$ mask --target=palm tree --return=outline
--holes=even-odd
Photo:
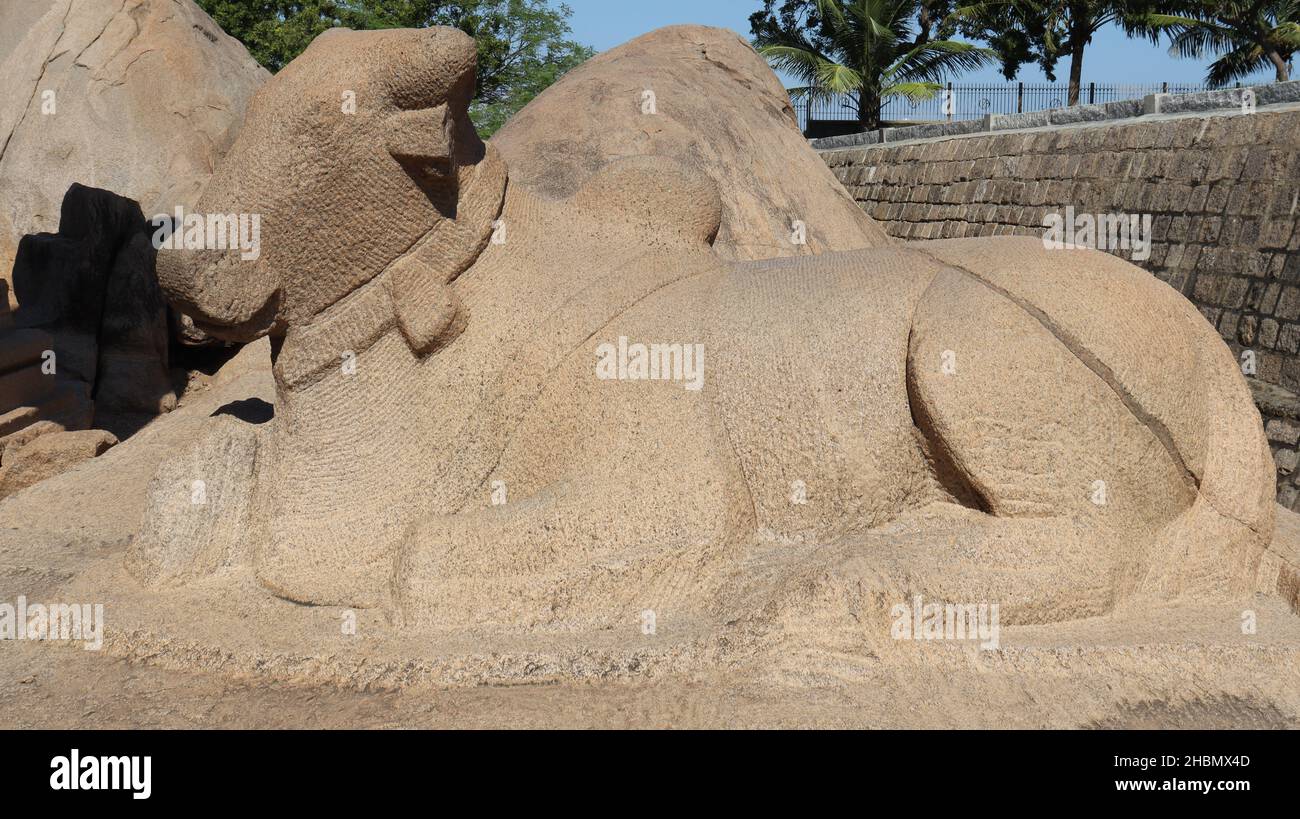
[[[929,39],[935,22],[930,14],[933,0],[809,0],[797,15],[789,14],[780,18],[770,13],[760,13],[751,18],[755,46],[775,69],[791,74],[806,84],[790,90],[792,99],[816,100],[845,95],[864,131],[880,127],[880,108],[885,100],[899,95],[915,102],[932,98],[942,87],[939,81],[954,73],[974,69],[994,60],[993,52],[970,44],[943,39]]]
[[[1097,32],[1108,26],[1119,25],[1130,35],[1149,33],[1142,26],[1148,19],[1152,0],[974,0],[953,11],[952,19],[964,23],[966,28],[988,35],[1002,35],[1013,29],[1021,35],[1016,43],[1022,51],[1015,64],[1033,54],[1051,79],[1056,60],[1068,54],[1070,61],[1069,72],[1068,105],[1079,105],[1085,50]]]
[[[1169,54],[1180,57],[1198,59],[1214,54],[1221,55],[1209,66],[1206,84],[1217,87],[1242,79],[1263,68],[1272,67],[1278,82],[1289,81],[1292,57],[1300,48],[1300,0],[1249,0],[1245,2],[1217,1],[1172,3],[1174,13],[1152,13],[1145,16],[1145,24],[1154,32],[1168,33],[1171,41]]]

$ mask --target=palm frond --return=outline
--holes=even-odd
[[[810,49],[784,45],[769,45],[758,48],[759,52],[775,70],[787,73],[810,84],[814,84],[821,64],[828,59]]]
[[[1237,43],[1230,34],[1216,27],[1200,26],[1174,30],[1172,34],[1168,53],[1172,56],[1183,58],[1200,59],[1210,54],[1220,53],[1235,47]]]
[[[1268,64],[1262,50],[1256,45],[1247,43],[1226,53],[1210,64],[1206,77],[1206,84],[1214,88],[1221,88],[1249,76]]]
[[[1291,22],[1277,26],[1273,31],[1274,42],[1293,51],[1300,50],[1300,22]]]
[[[978,69],[997,61],[997,54],[990,49],[982,48],[966,43],[951,41],[937,41],[918,46],[902,56],[885,71],[886,75],[901,81],[937,82],[955,74]]]
[[[912,102],[921,102],[931,99],[945,87],[941,84],[936,82],[900,82],[886,85],[882,89],[882,98],[897,97],[901,96]]]
[[[832,92],[847,93],[859,90],[863,83],[863,78],[860,72],[846,66],[829,61],[824,61],[820,64],[817,76],[817,82],[818,86]]]
[[[842,5],[836,0],[815,0],[818,15],[824,20],[831,24],[831,28],[842,28],[846,26],[846,21]]]
[[[1163,33],[1169,36],[1169,53],[1177,57],[1199,59],[1218,55],[1207,71],[1207,83],[1216,87],[1240,80],[1273,63],[1271,56],[1287,61],[1300,47],[1300,0],[1250,0],[1243,2],[1228,0],[1187,0],[1176,3],[1171,11],[1140,15],[1143,31]]]

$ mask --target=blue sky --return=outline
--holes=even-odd
[[[564,0],[574,11],[571,21],[576,39],[600,50],[605,50],[656,28],[672,24],[695,23],[731,28],[748,38],[748,16],[762,6],[761,0],[651,0],[647,2],[631,2],[627,0]],[[1177,59],[1168,55],[1166,45],[1154,46],[1149,41],[1129,40],[1117,29],[1100,32],[1085,55],[1084,82],[1143,84],[1164,82],[1177,83],[1195,83],[1203,81],[1207,62]],[[962,75],[962,82],[998,82],[1003,79],[996,68]],[[1027,82],[1044,82],[1045,78],[1037,67],[1029,66],[1022,69],[1018,79]],[[1068,78],[1068,61],[1063,60],[1058,66],[1057,80],[1063,82]],[[1261,78],[1271,82],[1271,73]]]

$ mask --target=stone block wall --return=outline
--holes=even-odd
[[[1188,297],[1237,354],[1254,363],[1253,385],[1278,468],[1280,502],[1293,509],[1300,505],[1300,291],[1300,104],[1290,101],[1244,109],[1238,97],[1201,95],[1207,105],[1166,105],[1180,113],[1146,114],[1133,110],[1115,118],[1006,130],[989,130],[900,141],[886,134],[870,134],[874,144],[819,147],[826,162],[856,201],[892,235],[909,240],[1014,234],[1044,236],[1045,216],[1073,208],[1075,213],[1151,215],[1153,240],[1149,259],[1134,261]]]

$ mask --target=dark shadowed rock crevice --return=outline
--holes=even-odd
[[[13,273],[19,306],[15,319],[18,328],[41,330],[51,335],[53,359],[44,375],[85,383],[92,406],[92,424],[125,431],[140,423],[134,416],[154,417],[177,404],[168,363],[169,325],[166,303],[154,273],[155,253],[151,229],[137,203],[108,191],[73,184],[63,202],[59,232],[23,236]]]

